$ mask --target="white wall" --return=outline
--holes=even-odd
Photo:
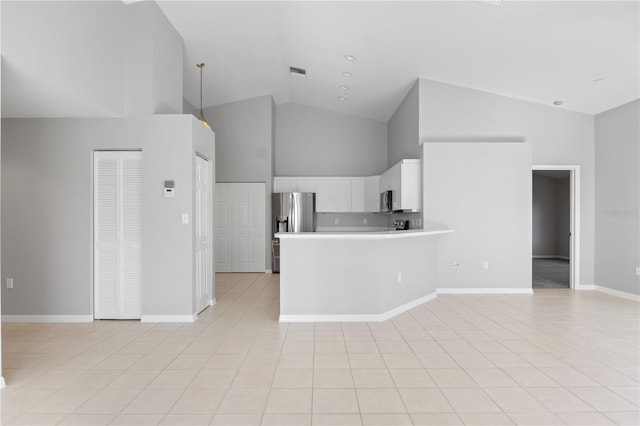
[[[403,159],[412,158],[420,158],[421,152],[419,145],[419,86],[420,88],[419,80],[417,80],[388,122],[388,167],[391,167]]]
[[[435,226],[455,229],[455,233],[448,235],[439,242],[438,288],[514,288],[522,290],[531,289],[531,225],[532,221],[531,145],[526,143],[505,143],[468,142],[464,143],[426,143],[422,145],[424,166],[423,177],[423,212],[426,230]],[[483,262],[489,262],[489,269],[483,270]],[[458,268],[453,267],[453,263],[460,263]]]
[[[537,104],[479,91],[422,79],[420,83],[420,141],[482,141],[523,140],[532,146],[532,164],[572,164],[581,166],[581,183],[580,274],[581,284],[588,285],[594,283],[594,202],[595,180],[594,151],[594,116],[569,111],[556,107]],[[528,174],[532,175],[529,164]]]
[[[275,167],[277,176],[366,176],[379,174],[387,169],[387,127],[386,123],[364,118],[342,114],[293,103],[277,105],[276,114],[276,152]]]
[[[201,126],[193,117],[185,115],[165,115],[125,119],[4,119],[2,125],[2,264],[2,283],[8,276],[15,279],[14,289],[2,288],[2,315],[91,315],[93,303],[92,284],[92,201],[93,151],[104,149],[142,149],[143,167],[143,211],[144,221],[143,244],[143,315],[193,315],[192,224],[181,224],[181,215],[186,212],[192,217],[192,167],[194,148],[213,156],[214,135],[195,131]],[[163,180],[176,180],[176,197],[171,199],[162,198]]]
[[[265,182],[265,213],[266,235],[265,239],[266,269],[271,269],[271,198],[273,175],[273,123],[273,103],[271,95],[259,97],[208,108],[203,112],[216,134],[216,182]]]
[[[635,275],[635,268],[640,265],[640,101],[636,101],[597,115],[595,119],[596,184],[596,285],[634,294],[640,294],[640,276]]]

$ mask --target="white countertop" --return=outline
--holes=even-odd
[[[455,232],[455,230],[449,229],[431,230],[415,229],[413,230],[407,230],[395,231],[397,230],[384,231],[356,232],[352,231],[344,232],[310,232],[288,233],[276,233],[275,236],[282,239],[346,239],[353,240],[362,239],[366,240],[383,239],[408,238],[424,236],[438,235]]]

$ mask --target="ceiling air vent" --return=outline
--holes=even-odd
[[[290,66],[289,68],[290,70],[290,74],[299,76],[304,77],[306,77],[306,70],[304,69]]]

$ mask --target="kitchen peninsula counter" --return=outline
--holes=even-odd
[[[454,231],[447,229],[433,230],[372,231],[366,232],[334,232],[280,233],[275,235],[280,238],[280,322],[374,321],[383,321],[435,297],[437,285],[437,247],[439,239]]]

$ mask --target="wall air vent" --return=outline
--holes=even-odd
[[[291,76],[292,75],[300,76],[302,77],[306,77],[306,70],[304,69],[290,66],[289,68]]]

